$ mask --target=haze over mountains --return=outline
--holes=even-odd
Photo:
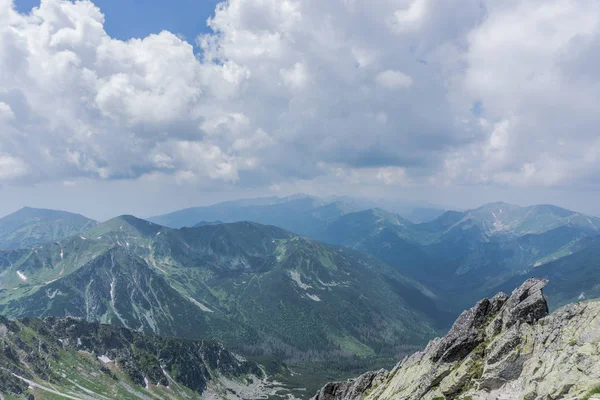
[[[600,219],[551,205],[520,207],[500,202],[487,204],[479,208],[462,212],[448,210],[436,219],[422,223],[414,223],[399,215],[377,208],[362,208],[350,200],[329,202],[305,196],[296,196],[286,199],[260,199],[256,205],[247,201],[225,203],[214,206],[183,210],[150,219],[171,226],[194,225],[196,220],[209,221],[213,220],[228,221],[243,219],[276,225],[323,242],[349,247],[375,256],[403,273],[425,284],[435,291],[444,294],[442,306],[456,312],[489,293],[512,276],[524,276],[551,262],[597,245],[592,239],[600,234]],[[569,280],[567,275],[558,280],[551,280],[549,291],[562,280]],[[575,300],[581,293],[566,298],[556,296],[561,302]],[[592,290],[593,285],[585,285],[581,292]]]
[[[550,308],[600,295],[600,219],[549,205],[522,207],[496,202],[468,211],[448,211],[431,221],[414,223],[403,216],[347,198],[327,200],[299,195],[288,198],[251,199],[186,210],[151,218],[168,226],[126,215],[99,223],[69,212],[25,208],[0,220],[0,243],[6,243],[0,251],[0,314],[12,318],[37,317],[76,317],[85,321],[109,324],[146,334],[193,339],[216,339],[237,353],[260,360],[282,360],[304,372],[300,375],[284,374],[290,390],[295,384],[313,389],[327,378],[339,378],[352,371],[350,365],[390,366],[395,357],[413,352],[432,338],[445,332],[458,314],[476,300],[500,290],[509,291],[529,277],[549,278]]]

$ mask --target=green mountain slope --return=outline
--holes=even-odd
[[[353,248],[371,254],[436,291],[444,301],[439,305],[456,313],[478,298],[490,294],[502,282],[546,264],[578,252],[587,247],[589,239],[598,235],[599,219],[552,206],[517,207],[503,203],[493,203],[467,212],[448,212],[430,223],[414,224],[396,215],[380,210],[370,210],[348,213],[326,224],[317,236],[320,240]]]
[[[433,293],[374,258],[345,248],[334,247],[300,237],[276,227],[246,222],[205,226],[196,228],[171,229],[129,216],[123,216],[99,225],[75,237],[34,249],[0,252],[0,292],[0,312],[13,317],[32,316],[76,316],[91,321],[107,322],[146,332],[190,338],[217,338],[233,349],[249,355],[271,354],[295,361],[323,358],[327,356],[391,356],[407,347],[420,345],[436,333],[446,319],[446,315],[437,310]]]
[[[18,398],[61,399],[189,399],[211,398],[247,399],[288,397],[289,390],[271,381],[265,374],[264,369],[255,363],[244,360],[226,350],[221,344],[211,341],[192,341],[148,336],[129,330],[107,325],[93,324],[71,318],[27,319],[12,321],[0,316],[0,397],[10,399]]]
[[[600,298],[600,238],[587,239],[581,243],[582,249],[557,260],[532,269],[503,283],[498,288],[502,289],[510,286],[526,277],[536,277],[550,280],[546,290],[549,295],[549,303],[551,308],[555,309],[569,303],[589,299]]]
[[[88,229],[96,224],[96,222],[81,215],[61,211],[31,208],[25,207],[0,219],[0,248],[4,249],[23,248],[37,245],[66,238]]]

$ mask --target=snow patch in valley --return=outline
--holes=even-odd
[[[189,296],[188,295],[188,299],[194,304],[199,307],[202,311],[212,313],[214,313],[215,312],[200,302],[196,300]]]
[[[19,271],[17,271],[17,274],[20,279],[24,281],[27,281],[28,278],[21,272]]]
[[[306,293],[306,296],[310,299],[316,302],[320,302],[322,300],[316,295],[314,295]]]
[[[318,281],[322,286],[329,287],[335,287],[340,285],[340,283],[336,282],[326,283],[318,279]]]
[[[79,237],[83,240],[87,240],[88,239],[83,236],[81,236]]]
[[[290,274],[291,279],[302,289],[305,290],[312,288],[312,286],[304,283],[302,282],[300,274],[296,271],[291,271]]]

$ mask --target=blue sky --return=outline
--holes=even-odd
[[[205,22],[214,12],[218,0],[175,0],[171,1],[157,0],[95,0],[94,4],[100,7],[105,16],[105,30],[113,37],[124,40],[132,38],[141,38],[153,33],[158,33],[164,29],[182,35],[189,42],[194,44],[195,38],[198,34],[210,31]],[[20,12],[26,12],[39,5],[40,0],[15,0],[15,5]]]

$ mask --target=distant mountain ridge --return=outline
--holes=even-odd
[[[114,324],[150,333],[189,338],[218,338],[235,350],[247,354],[275,354],[286,359],[301,360],[336,355],[378,356],[383,351],[397,351],[422,344],[440,329],[449,316],[436,310],[434,293],[374,258],[345,248],[335,247],[300,237],[276,227],[246,222],[213,225],[175,230],[130,216],[122,216],[98,225],[71,238],[31,249],[0,252],[0,312],[12,317],[35,316],[77,316],[87,320]]]
[[[425,284],[452,301],[441,303],[455,311],[460,310],[507,280],[591,246],[589,239],[600,234],[600,219],[551,205],[517,206],[502,202],[490,203],[467,211],[448,211],[434,219],[423,223],[414,223],[400,215],[376,208],[361,209],[361,207],[373,207],[375,203],[355,202],[352,208],[352,198],[336,198],[327,203],[308,196],[298,196],[292,200],[278,199],[274,205],[271,199],[251,208],[238,207],[234,214],[219,215],[219,220],[235,219],[265,222],[323,242],[347,247],[368,253],[395,267],[398,271]],[[202,216],[207,222],[214,208],[202,208]],[[190,215],[184,212],[177,215],[184,220]]]
[[[376,202],[344,196],[337,196],[322,198],[300,194],[282,198],[276,197],[270,197],[223,202],[209,206],[189,208],[158,216],[147,218],[151,221],[171,228],[180,228],[186,226],[193,226],[202,221],[217,221],[230,222],[249,221],[279,226],[296,233],[308,236],[312,235],[314,226],[331,220],[348,213],[381,207]],[[429,221],[442,214],[444,210],[428,205],[421,206],[417,203],[380,201],[380,203],[389,205],[391,209],[398,209],[401,215],[417,222]]]
[[[97,224],[97,222],[81,215],[62,211],[25,207],[0,219],[0,249],[5,249],[24,248],[66,238],[72,236],[89,228]]]

